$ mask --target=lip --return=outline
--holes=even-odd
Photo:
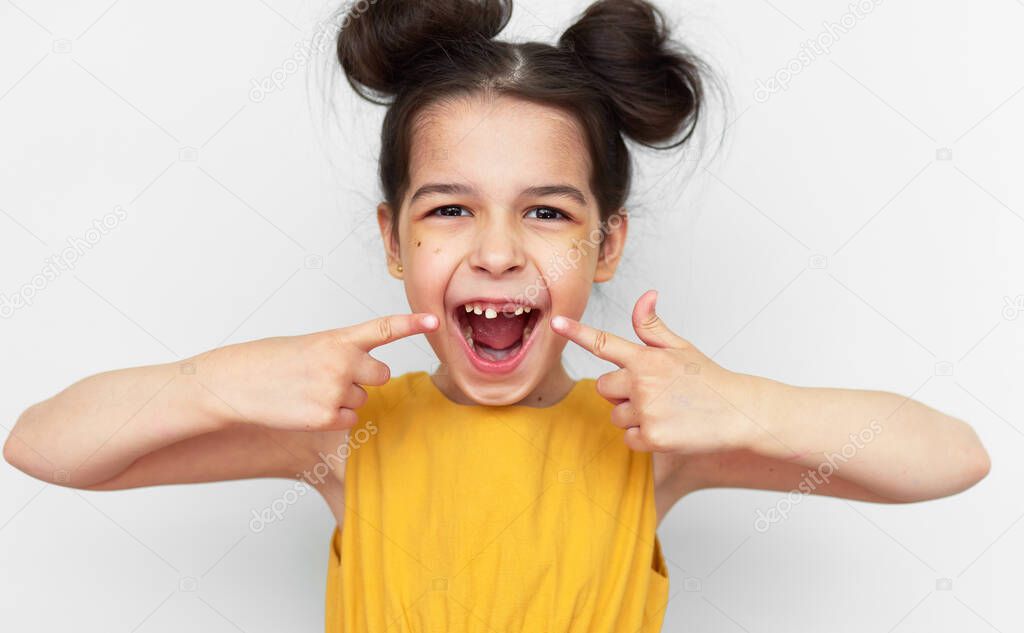
[[[546,316],[543,309],[530,302],[519,302],[506,299],[482,298],[460,300],[449,312],[450,321],[452,325],[452,331],[459,340],[463,350],[470,362],[478,372],[486,374],[498,375],[511,373],[520,365],[528,353],[541,330],[541,320]],[[511,304],[526,306],[542,311],[534,320],[533,327],[529,337],[523,342],[519,350],[513,355],[500,361],[491,361],[480,357],[469,345],[466,339],[462,334],[459,319],[459,312],[466,303],[487,303],[507,306]]]

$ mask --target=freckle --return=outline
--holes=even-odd
[[[419,247],[420,247],[422,243],[421,241],[417,241],[416,246]]]
[[[434,254],[440,254],[442,251],[442,249],[440,248],[438,248],[434,250]]]

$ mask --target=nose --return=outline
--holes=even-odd
[[[474,245],[469,257],[468,263],[475,272],[482,272],[494,277],[499,277],[506,274],[521,271],[525,265],[525,255],[523,251],[522,239],[513,223],[497,218],[491,218],[479,227]]]

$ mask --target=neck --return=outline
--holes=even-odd
[[[565,370],[560,361],[548,371],[536,387],[523,398],[514,404],[522,406],[543,407],[551,406],[562,400],[571,390],[576,383]],[[452,378],[446,366],[442,363],[431,377],[434,384],[449,400],[462,405],[472,405],[477,404],[463,392]]]

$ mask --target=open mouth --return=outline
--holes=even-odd
[[[479,370],[490,373],[501,373],[512,371],[524,357],[534,337],[537,324],[541,317],[541,310],[534,306],[511,302],[472,301],[455,307],[454,318],[458,326],[465,349],[471,361]]]

